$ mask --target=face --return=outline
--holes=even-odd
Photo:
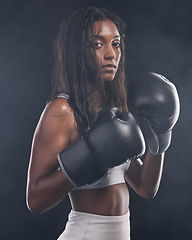
[[[96,57],[100,68],[102,76],[105,81],[112,81],[114,78],[116,74],[121,56],[120,41],[120,35],[115,24],[110,20],[106,20],[101,22],[99,21],[94,23],[95,34],[94,35],[94,41]]]

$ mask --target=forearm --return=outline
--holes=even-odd
[[[154,155],[149,152],[148,151],[143,162],[139,159],[135,160],[132,160],[131,164],[128,170],[125,174],[125,178],[128,183],[139,196],[146,198],[151,198],[155,196],[159,188],[160,183],[162,174],[164,159],[164,154]]]
[[[63,172],[61,170],[56,172],[55,172],[47,176],[43,177],[35,182],[30,184],[27,188],[27,203],[28,207],[33,213],[37,214],[41,214],[52,208],[58,204],[66,195],[73,187],[73,186],[68,180],[65,176]]]
[[[151,198],[155,196],[159,188],[160,183],[162,175],[164,160],[164,153],[156,155],[154,155],[148,151],[145,158],[140,170],[140,193],[143,197],[150,198]]]

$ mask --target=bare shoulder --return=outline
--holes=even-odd
[[[65,99],[59,98],[48,103],[45,107],[42,113],[36,128],[35,134],[36,138],[41,139],[42,142],[55,141],[64,143],[70,141],[71,143],[71,138],[77,131],[76,132],[76,127],[73,110],[72,109],[68,103],[69,102]]]
[[[54,100],[50,102],[49,102],[45,108],[46,112],[52,114],[50,115],[58,116],[62,116],[68,114],[72,114],[73,111],[72,110],[67,100],[67,99],[62,98],[58,98]]]
[[[62,98],[58,98],[48,103],[45,108],[43,112],[41,117],[44,118],[54,121],[55,123],[57,122],[61,127],[65,125],[69,129],[74,129],[75,125],[74,114],[72,109],[67,100]]]

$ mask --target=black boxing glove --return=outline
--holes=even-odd
[[[89,132],[87,138],[83,138],[62,151],[58,156],[58,159],[61,167],[65,174],[75,187],[94,183],[101,179],[106,174],[108,169],[121,164],[125,162],[129,159],[134,159],[139,157],[145,153],[145,141],[138,125],[131,113],[122,113],[118,108],[108,108],[99,112],[93,126]]]
[[[159,154],[167,150],[171,142],[172,129],[176,123],[178,119],[180,110],[180,106],[179,97],[175,85],[168,80],[163,76],[159,74],[149,72],[151,73],[146,73],[135,79],[130,86],[128,94],[128,106],[129,110],[133,115],[136,119],[139,124],[147,143],[150,152],[154,154]]]

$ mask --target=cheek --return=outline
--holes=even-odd
[[[102,54],[101,50],[98,50],[95,52],[97,61],[99,65],[102,65]]]
[[[116,54],[116,60],[119,65],[119,62],[121,58],[121,50],[119,49]]]

